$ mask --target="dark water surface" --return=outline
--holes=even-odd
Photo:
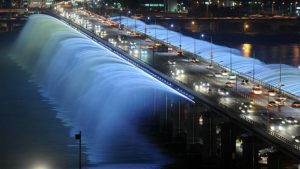
[[[30,76],[13,62],[7,55],[7,53],[16,35],[6,34],[1,33],[0,36],[0,80],[0,132],[1,136],[0,143],[0,169],[33,169],[37,168],[54,169],[72,169],[77,168],[78,161],[78,151],[76,146],[69,146],[77,144],[75,139],[69,136],[69,129],[63,126],[61,121],[56,116],[56,112],[53,105],[49,105],[45,99],[38,94],[38,89],[34,84],[30,82]]]

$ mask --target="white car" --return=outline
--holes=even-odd
[[[223,96],[228,96],[229,94],[229,93],[226,89],[220,88],[219,90],[218,88],[218,93]]]
[[[172,60],[168,60],[168,64],[172,65],[176,65],[176,62]]]

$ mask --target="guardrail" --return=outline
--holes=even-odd
[[[174,89],[188,98],[194,103],[194,96],[190,95],[188,89],[189,91],[189,89],[180,83],[172,79],[169,79],[169,77],[165,75],[146,64],[130,56],[129,54],[122,50],[118,48],[116,48],[108,42],[102,39],[98,36],[92,32],[71,21],[70,20],[65,18],[58,15],[51,15],[65,22],[67,24],[78,30],[97,42],[102,46],[121,57],[152,76],[170,87]],[[50,15],[51,14],[47,13],[48,14]]]
[[[298,157],[300,157],[300,145],[295,144],[289,140],[281,136],[275,132],[268,130],[265,124],[258,123],[245,116],[240,113],[236,113],[237,111],[228,107],[228,106],[221,104],[216,105],[211,101],[206,98],[207,97],[200,96],[194,91],[180,83],[172,79],[166,75],[158,71],[141,61],[137,59],[132,57],[124,51],[120,49],[115,47],[92,32],[73,22],[68,19],[58,15],[59,14],[53,14],[47,13],[47,14],[55,17],[63,21],[67,24],[83,33],[87,36],[94,40],[107,49],[111,51],[141,69],[155,78],[179,92],[195,102],[197,99],[201,102],[212,108],[215,112],[223,112],[222,114],[228,117],[232,120],[236,121],[243,124],[247,128],[252,131],[254,131],[267,139],[272,142],[286,149],[291,152]],[[273,139],[276,138],[276,140]]]

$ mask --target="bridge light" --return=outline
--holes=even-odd
[[[244,23],[244,31],[248,31],[249,30],[250,26],[248,23]]]

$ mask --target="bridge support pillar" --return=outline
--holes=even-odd
[[[162,102],[157,104],[161,104],[162,110],[159,115],[159,122],[161,138],[162,138],[164,142],[169,143],[173,142],[172,141],[173,129],[171,116],[171,112],[173,105],[171,98],[172,97],[167,94],[163,95],[161,95],[162,100],[161,100]]]
[[[276,152],[269,152],[268,155],[268,163],[267,165],[268,169],[281,169],[281,163],[280,156],[279,152],[275,151]]]
[[[228,123],[224,123],[222,124],[221,125],[221,163],[223,168],[235,168],[236,150],[236,133],[235,128],[233,125],[233,124]]]
[[[242,135],[242,145],[243,150],[242,161],[244,165],[245,169],[257,169],[258,167],[258,154],[257,141],[255,137],[253,136],[244,135],[243,137]]]
[[[195,105],[190,104],[189,107],[189,109],[187,113],[187,127],[186,125],[187,131],[187,136],[188,152],[187,157],[188,155],[189,163],[193,163],[193,165],[197,165],[196,163],[202,162],[201,161],[202,157],[203,143],[199,135],[200,129],[203,123],[202,124],[203,121],[201,112],[205,109],[204,108],[203,106],[199,104],[195,104]]]
[[[215,158],[216,154],[216,148],[217,150],[216,143],[216,136],[217,138],[216,131],[216,119],[213,117],[208,115],[204,115],[203,118],[203,125],[201,134],[203,139],[203,153],[209,158]]]
[[[13,24],[9,24],[9,32],[13,32],[14,26]]]
[[[172,115],[171,113],[172,118],[173,134],[173,143],[175,146],[175,150],[179,153],[185,153],[187,148],[187,129],[185,125],[186,123],[187,117],[187,113],[189,110],[189,104],[187,101],[180,99],[180,100],[173,104],[172,108],[171,109]]]

